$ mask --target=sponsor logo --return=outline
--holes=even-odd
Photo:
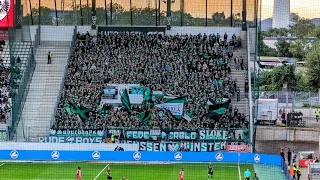
[[[135,160],[140,160],[142,155],[141,154],[140,152],[134,152],[133,157]]]
[[[0,11],[0,20],[4,19],[7,15],[10,9],[11,3],[11,1],[9,0],[0,0],[0,9],[3,11]]]
[[[182,159],[182,154],[180,152],[176,152],[174,155],[175,160],[179,160],[178,161]]]
[[[60,157],[60,153],[57,151],[53,151],[51,154],[52,159],[56,159],[55,160],[59,158]]]
[[[257,154],[255,154],[254,159],[255,162],[258,163],[260,162],[260,156]]]
[[[96,160],[100,159],[100,155],[101,157],[100,152],[96,151],[95,151],[92,153],[92,158]]]
[[[225,156],[221,153],[217,153],[215,156],[215,159],[218,161],[222,161],[224,157]]]
[[[17,159],[19,157],[19,153],[15,150],[14,150],[10,152],[10,155],[12,159]]]

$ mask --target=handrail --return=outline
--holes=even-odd
[[[248,75],[247,73],[248,81],[248,91],[249,107],[250,129],[250,136],[251,152],[253,152],[254,130],[253,116],[253,112],[252,110],[253,106],[252,101],[252,94],[251,81],[251,77],[250,60],[251,57],[250,52],[250,33],[249,28],[248,26],[247,35],[247,63],[248,67],[247,69]]]

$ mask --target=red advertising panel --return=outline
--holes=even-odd
[[[227,145],[227,149],[225,149],[229,152],[248,152],[249,148],[248,150],[248,145]]]
[[[0,28],[14,27],[14,0],[0,0]]]

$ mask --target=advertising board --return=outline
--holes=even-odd
[[[248,153],[217,152],[156,152],[124,151],[126,152],[117,151],[89,150],[85,151],[63,150],[27,150],[14,149],[10,150],[0,150],[0,160],[23,160],[30,161],[28,160],[51,161],[120,161],[128,161],[145,162],[149,161],[156,162],[224,162],[228,163],[233,162],[247,163],[262,164],[269,164],[273,165],[282,166],[283,161],[280,156],[276,155],[271,155]]]

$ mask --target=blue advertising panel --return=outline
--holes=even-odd
[[[107,161],[164,161],[197,162],[231,162],[250,163],[254,163],[275,165],[282,166],[282,160],[280,156],[261,154],[248,153],[212,152],[153,152],[127,151],[123,152],[119,151],[67,151],[63,150],[59,151],[39,150],[0,150],[0,160],[21,160],[58,161],[90,161],[94,160]]]

